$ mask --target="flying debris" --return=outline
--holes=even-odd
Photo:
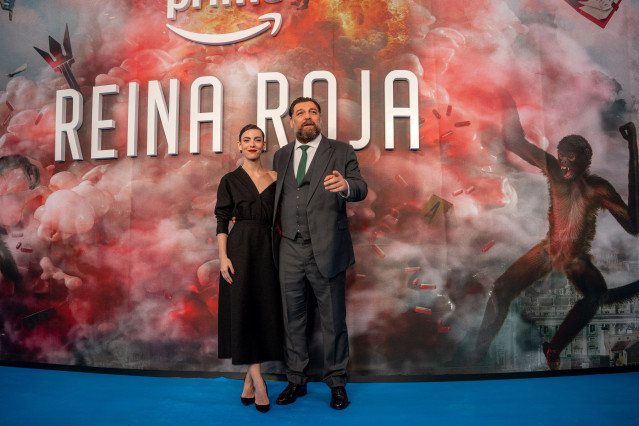
[[[303,10],[308,9],[309,0],[295,0],[291,2],[291,5],[297,6],[297,10]]]
[[[23,64],[19,67],[7,75],[7,76],[11,78],[27,69],[27,63]]]
[[[11,22],[13,15],[13,11],[15,4],[15,0],[1,0],[1,6],[2,10],[5,10],[9,12],[9,19]]]
[[[612,16],[619,8],[621,0],[564,0],[569,4],[580,14],[596,24],[602,28],[605,28]]]
[[[62,72],[70,87],[75,90],[80,91],[79,86],[71,70],[71,66],[75,61],[73,57],[69,34],[68,23],[65,28],[65,32],[62,45],[49,35],[49,46],[50,54],[34,46],[34,48],[42,57],[54,70],[56,72]],[[62,50],[64,47],[64,53]]]

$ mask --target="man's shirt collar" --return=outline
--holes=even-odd
[[[322,134],[320,133],[315,139],[305,144],[314,148],[317,148],[322,138]],[[295,149],[297,149],[297,148],[302,145],[296,138],[295,143]]]

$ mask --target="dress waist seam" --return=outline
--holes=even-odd
[[[244,220],[238,219],[237,221],[236,219],[235,225],[241,224],[258,225],[269,227],[271,226],[270,222],[268,223],[264,223],[263,221],[257,220]]]

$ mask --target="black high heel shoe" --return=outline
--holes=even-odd
[[[254,403],[255,401],[255,397],[248,398],[242,397],[241,396],[241,401],[244,406],[248,406]],[[248,378],[248,372],[246,377],[245,375],[244,383],[246,383],[246,379]]]
[[[259,412],[264,413],[268,412],[270,408],[270,401],[268,404],[262,405],[255,403],[255,407]],[[268,396],[268,390],[266,382],[264,380],[264,383],[267,394]]]

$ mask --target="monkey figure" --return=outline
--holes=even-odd
[[[29,185],[29,189],[35,189],[40,181],[40,174],[38,168],[30,162],[28,158],[21,155],[0,156],[0,176],[15,169],[21,169],[24,173]],[[0,274],[6,279],[14,283],[14,293],[22,292],[22,278],[14,259],[10,251],[2,239],[2,235],[7,235],[6,229],[0,224]]]
[[[586,139],[577,135],[566,136],[559,142],[557,158],[526,140],[514,100],[509,93],[502,93],[503,110],[502,137],[505,148],[541,170],[548,180],[550,202],[548,213],[549,230],[545,238],[510,266],[495,282],[487,304],[478,336],[475,355],[481,358],[485,355],[507,316],[511,302],[525,289],[554,270],[562,272],[583,297],[575,303],[551,340],[543,344],[543,351],[550,369],[559,369],[561,352],[593,317],[601,305],[623,301],[638,294],[639,281],[609,291],[603,276],[592,262],[590,252],[592,241],[595,235],[598,210],[607,209],[627,233],[637,236],[638,232],[637,191],[637,154],[636,131],[633,123],[626,124],[619,129],[628,143],[630,154],[629,177],[629,205],[627,205],[608,181],[589,172],[592,150]]]

